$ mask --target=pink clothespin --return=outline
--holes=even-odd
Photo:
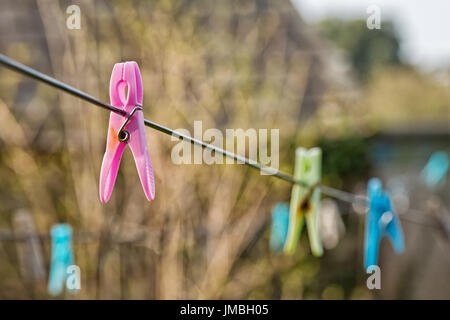
[[[111,111],[108,132],[106,150],[102,164],[100,178],[100,196],[101,202],[106,203],[110,198],[116,179],[122,155],[127,144],[129,144],[134,157],[139,176],[146,196],[149,201],[153,200],[155,196],[155,191],[153,171],[150,156],[147,147],[143,113],[142,109],[143,95],[142,80],[139,68],[136,62],[132,61],[128,62],[115,64],[112,73],[110,81],[110,100],[112,105],[126,111],[127,115],[126,117]]]

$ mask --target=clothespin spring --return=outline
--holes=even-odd
[[[125,121],[120,128],[119,132],[118,133],[118,137],[119,141],[123,142],[127,142],[129,138],[129,132],[125,130],[124,129],[127,124],[131,118],[137,110],[143,110],[142,106],[135,106]]]
[[[298,206],[298,210],[303,210],[307,209],[309,199],[310,199],[315,189],[319,187],[319,182],[317,182],[309,186],[301,200]]]

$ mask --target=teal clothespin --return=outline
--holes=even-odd
[[[297,184],[293,186],[291,194],[289,224],[286,242],[284,248],[285,253],[290,254],[294,253],[300,236],[305,218],[307,226],[311,249],[314,256],[321,256],[323,252],[319,228],[320,192],[319,188],[314,187],[321,181],[321,164],[322,152],[320,148],[313,148],[308,150],[303,148],[297,148],[295,162],[294,179],[304,182],[307,185],[301,185]]]
[[[426,184],[430,188],[435,188],[442,180],[445,184],[446,177],[449,167],[449,159],[447,153],[443,151],[437,151],[432,154],[423,170],[421,174],[422,179]]]
[[[364,263],[366,270],[372,265],[377,265],[379,246],[382,237],[387,236],[391,241],[396,252],[399,253],[403,252],[404,248],[404,243],[402,230],[400,221],[391,203],[390,197],[382,188],[382,184],[380,180],[376,178],[371,178],[368,183],[368,187],[369,209],[366,216],[365,231],[365,252]]]
[[[275,252],[283,251],[287,235],[289,223],[289,206],[285,203],[278,203],[273,207],[272,212],[272,219],[270,239],[270,249]]]
[[[51,228],[52,249],[50,271],[48,285],[48,290],[49,294],[55,296],[61,294],[64,288],[67,277],[67,267],[74,264],[74,261],[72,247],[72,230],[69,224],[56,224]]]

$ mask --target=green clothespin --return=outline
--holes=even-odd
[[[284,249],[285,254],[294,254],[302,229],[304,222],[304,218],[306,217],[307,226],[311,249],[314,256],[321,256],[323,252],[319,229],[320,191],[316,186],[321,181],[321,164],[322,152],[320,148],[304,149],[306,148],[297,148],[295,162],[294,178],[305,183],[305,185],[301,185],[297,184],[293,186],[291,195],[289,223],[288,233]]]

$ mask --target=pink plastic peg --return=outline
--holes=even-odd
[[[129,144],[134,158],[143,189],[148,200],[151,201],[155,198],[155,191],[153,171],[150,156],[147,147],[143,113],[142,109],[143,95],[142,80],[139,68],[136,62],[132,61],[128,62],[115,64],[112,73],[110,81],[110,99],[111,105],[120,108],[126,112],[128,116],[123,116],[111,111],[108,132],[106,149],[102,164],[100,178],[100,185],[99,189],[101,202],[106,203],[110,198],[116,179],[122,155],[127,144]]]

